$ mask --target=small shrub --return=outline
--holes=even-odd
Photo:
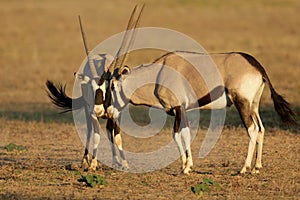
[[[221,190],[222,189],[220,185],[216,182],[208,178],[203,178],[201,183],[191,187],[191,191],[195,194],[201,196],[203,196],[203,194],[209,192],[211,189],[211,187],[214,187],[218,189],[219,190]]]
[[[26,147],[19,145],[14,144],[16,143],[11,143],[5,146],[4,147],[4,148],[6,151],[11,152],[15,150],[16,151],[21,151],[26,150]]]
[[[99,186],[103,186],[106,182],[105,178],[99,175],[96,175],[92,174],[90,175],[82,175],[80,179],[77,180],[80,182],[84,182],[88,185],[86,186],[92,187]]]

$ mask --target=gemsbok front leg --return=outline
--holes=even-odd
[[[187,117],[185,108],[183,106],[179,106],[174,108],[175,115],[175,119],[173,131],[173,135],[174,139],[178,146],[181,157],[183,173],[185,174],[189,174],[193,165],[193,163],[191,149],[190,145],[191,141],[190,131]],[[183,139],[183,140],[185,148],[184,150],[183,144],[181,139]]]
[[[98,162],[97,159],[97,154],[98,146],[100,142],[100,132],[101,128],[98,119],[94,113],[92,114],[91,115],[91,119],[93,124],[94,130],[94,139],[93,150],[92,161],[91,161],[89,169],[93,171],[95,171],[97,167]]]

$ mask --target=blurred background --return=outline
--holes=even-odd
[[[78,0],[0,0],[0,116],[16,117],[20,116],[26,118],[26,115],[42,117],[43,113],[57,112],[48,99],[45,92],[45,81],[49,79],[58,82],[67,83],[67,93],[71,95],[74,78],[73,73],[77,71],[85,55],[78,23],[78,14],[82,17],[90,49],[112,35],[120,32],[125,29],[131,10],[138,1],[126,0],[103,1],[95,0],[88,1]],[[140,25],[142,27],[162,27],[172,29],[183,33],[195,39],[209,52],[222,52],[241,51],[249,53],[258,59],[265,68],[278,92],[286,97],[293,107],[299,109],[300,89],[300,20],[299,16],[300,4],[299,0],[254,0],[250,1],[230,0],[223,1],[217,0],[167,0],[155,1],[145,0],[146,5]],[[261,106],[272,105],[268,89],[264,93]]]

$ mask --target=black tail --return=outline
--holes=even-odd
[[[264,69],[262,74],[264,79],[268,84],[270,89],[271,95],[272,100],[273,100],[274,107],[276,111],[279,115],[281,119],[284,123],[287,123],[293,125],[297,125],[296,119],[296,115],[294,111],[292,109],[290,103],[285,100],[282,96],[278,94],[271,83],[270,79],[269,78]]]
[[[79,109],[84,105],[84,103],[83,98],[81,97],[74,99],[73,99],[67,95],[65,91],[66,85],[59,84],[55,85],[52,81],[47,80],[46,83],[46,84],[48,91],[46,91],[48,96],[53,104],[57,106],[59,108],[63,110],[62,113],[72,111],[72,107],[74,110]],[[72,100],[73,102],[73,107],[72,104]]]
[[[282,96],[277,93],[272,85],[270,80],[265,70],[262,66],[255,58],[248,54],[242,53],[240,53],[243,57],[247,59],[249,63],[250,63],[262,74],[264,81],[266,81],[268,84],[270,89],[271,95],[271,97],[273,101],[275,110],[279,115],[282,121],[293,125],[297,125],[296,119],[296,115],[294,111],[292,110],[290,105]]]
[[[290,105],[282,96],[277,93],[271,84],[271,82],[269,82],[269,85],[271,93],[271,97],[273,101],[276,112],[278,113],[280,117],[283,122],[293,124],[291,125],[296,125],[296,116],[295,112],[291,109]]]

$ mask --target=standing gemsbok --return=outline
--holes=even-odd
[[[54,104],[66,112],[79,109],[84,108],[85,115],[86,119],[87,137],[84,155],[82,161],[82,166],[85,170],[89,169],[96,170],[97,162],[97,151],[100,140],[100,134],[101,128],[97,117],[94,111],[94,99],[95,93],[105,99],[105,88],[101,88],[98,84],[104,82],[103,75],[109,68],[113,68],[124,65],[126,58],[126,53],[133,43],[135,34],[145,5],[141,6],[139,14],[137,11],[138,5],[136,5],[132,12],[125,32],[123,38],[122,43],[114,60],[112,56],[106,54],[90,55],[87,46],[84,32],[82,26],[80,16],[79,18],[80,26],[85,49],[87,57],[87,63],[82,73],[78,75],[76,72],[76,78],[80,81],[82,97],[74,98],[69,97],[65,92],[65,86],[59,84],[55,85],[52,81],[47,80],[46,85],[48,90],[47,93],[53,104]],[[122,142],[119,128],[112,119],[108,119],[106,126],[108,137],[111,143],[113,159],[113,164],[127,169],[128,165],[123,152],[122,146]],[[92,132],[94,132],[94,142],[93,147],[92,160],[89,159],[89,146]],[[116,145],[120,154],[120,158],[117,156],[115,146]],[[104,115],[102,118],[106,118]]]
[[[255,148],[257,148],[255,165],[251,172],[254,173],[259,173],[259,169],[262,168],[262,152],[264,133],[265,130],[259,115],[259,103],[265,84],[269,86],[275,109],[283,121],[295,123],[295,115],[288,102],[275,91],[266,72],[260,63],[253,57],[245,53],[237,52],[217,54],[208,54],[180,51],[174,51],[166,54],[157,59],[151,64],[134,68],[130,71],[128,67],[124,66],[111,67],[102,76],[103,81],[99,83],[99,88],[96,94],[94,110],[98,117],[106,116],[117,122],[122,110],[127,104],[153,106],[165,110],[168,114],[175,115],[175,120],[173,130],[173,137],[179,147],[182,163],[183,173],[189,173],[193,164],[192,156],[190,146],[190,131],[188,122],[186,112],[193,109],[218,109],[228,107],[234,104],[239,113],[250,139],[245,164],[239,173],[244,173],[251,168],[251,163]],[[221,79],[221,84],[209,89],[205,84],[207,80],[200,75],[192,64],[186,59],[200,62],[211,58],[217,66]],[[143,85],[143,82],[146,77],[152,79],[152,84]],[[218,75],[212,74],[207,74],[211,80]],[[138,82],[142,87],[135,89]]]

